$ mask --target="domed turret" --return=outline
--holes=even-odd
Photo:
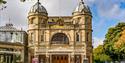
[[[78,15],[82,13],[83,14],[87,13],[90,14],[91,14],[90,8],[85,4],[84,4],[83,0],[80,0],[79,4],[73,12],[73,15]]]
[[[43,5],[40,5],[42,4],[38,1],[35,5],[32,6],[29,12],[29,15],[40,14],[38,15],[43,15],[47,16],[48,15],[47,11]]]
[[[47,23],[48,15],[46,8],[42,5],[41,4],[39,1],[39,0],[37,1],[39,2],[34,3],[36,4],[32,6],[28,14],[28,27],[30,30],[32,29],[36,29],[47,26],[45,24]]]

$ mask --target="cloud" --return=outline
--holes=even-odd
[[[49,15],[63,16],[62,15],[64,16],[65,15],[71,15],[73,11],[77,5],[76,0],[50,0],[52,1],[48,0],[44,0],[43,5],[45,5],[45,6],[48,11]],[[42,1],[41,0],[41,2],[42,2]]]
[[[10,17],[12,24],[13,22],[16,26],[19,25],[21,26],[19,27],[23,26],[27,26],[27,19],[28,11],[30,10],[31,6],[35,4],[36,0],[29,1],[23,2],[23,3],[18,0],[12,0],[14,1],[8,0],[7,7],[8,8],[3,11],[5,12],[0,11],[2,14],[2,20],[0,20],[0,24],[1,22],[2,24],[9,21],[8,20]],[[121,1],[115,0],[112,1],[108,0],[85,0],[85,3],[89,5],[91,8],[91,6],[95,6],[96,4],[97,8],[97,11],[100,11],[98,12],[100,17],[104,17],[113,19],[113,18],[121,20],[121,21],[125,19],[123,16],[125,15],[125,11],[124,13],[125,10],[120,8],[119,4],[120,2],[124,2],[124,0],[119,0]],[[47,10],[49,15],[53,16],[57,16],[62,15],[60,16],[67,15],[71,15],[73,11],[76,7],[78,3],[77,2],[76,0],[40,0],[43,5]]]
[[[97,46],[104,44],[103,43],[104,38],[100,38],[94,37],[93,40],[93,45],[95,49]]]
[[[96,6],[97,8],[98,13],[100,17],[102,17],[106,19],[114,19],[120,21],[124,21],[125,19],[124,17],[125,13],[125,9],[123,8],[119,8],[121,7],[121,3],[125,3],[125,0],[85,0],[86,3],[91,7]]]
[[[100,16],[112,19],[121,20],[125,20],[124,16],[125,14],[125,9],[121,9],[119,5],[117,4],[115,4],[111,6],[113,7],[104,11],[102,8],[99,12]]]
[[[29,0],[25,2],[20,2],[20,0],[12,0],[14,1],[10,0],[7,0],[8,4],[7,2],[6,6],[7,4],[7,8],[2,11],[0,11],[0,16],[3,16],[1,17],[2,19],[0,21],[0,25],[2,25],[8,22],[10,17],[12,23],[16,25],[14,26],[22,27],[26,27],[26,28],[23,29],[26,29],[27,28],[28,23],[27,24],[27,19],[28,13],[31,7],[35,4],[37,0],[31,0],[31,1]],[[40,0],[40,1],[45,8],[47,9],[49,16],[60,16],[67,15],[71,15],[73,11],[77,5],[76,0]]]
[[[97,11],[98,16],[102,18],[100,20],[95,14],[93,18],[95,18],[99,21],[94,21],[95,23],[94,22],[94,26],[93,28],[98,32],[93,32],[96,33],[100,32],[105,31],[100,28],[103,28],[105,24],[106,26],[106,22],[105,22],[107,18],[110,19],[115,19],[121,21],[125,21],[125,16],[124,18],[125,13],[125,9],[121,8],[120,9],[120,4],[121,2],[125,2],[125,0],[84,0],[86,5],[87,3],[91,8],[92,9],[93,7],[97,7],[97,9],[91,11]],[[21,27],[26,30],[28,26],[26,25],[28,25],[27,20],[28,13],[30,9],[32,6],[33,5],[34,5],[37,0],[29,0],[25,2],[20,2],[20,0],[6,0],[9,2],[5,5],[7,5],[7,7],[4,11],[0,11],[0,25],[2,25],[8,22],[9,18],[10,18],[12,23],[15,24],[16,27],[21,28]],[[49,15],[53,16],[66,15],[71,15],[73,11],[76,7],[78,3],[77,2],[79,1],[75,0],[40,0],[43,5],[47,10],[49,14]],[[94,47],[97,47],[98,44],[102,44],[103,40],[102,38],[95,37],[94,40],[95,44],[94,42]],[[95,36],[97,36],[96,34]]]

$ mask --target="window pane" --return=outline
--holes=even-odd
[[[51,41],[53,42],[51,43],[56,43],[57,44],[61,43],[65,44],[63,43],[68,43],[68,38],[65,34],[61,33],[58,33],[53,36]]]
[[[80,41],[80,37],[78,33],[76,33],[76,41],[79,42]]]

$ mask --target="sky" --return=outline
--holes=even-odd
[[[120,22],[125,22],[125,0],[83,0],[85,4],[87,4],[90,8],[92,13],[93,19],[92,18],[93,38],[93,46],[96,47],[101,44],[103,44],[103,40],[105,39],[105,35],[107,32],[109,30],[107,29],[116,25]],[[3,5],[0,6],[0,26],[2,26],[9,22],[13,23],[17,28],[24,28],[22,29],[26,30],[28,26],[27,25],[27,21],[28,23],[27,19],[28,13],[31,7],[35,4],[37,0],[28,0],[25,2],[20,2],[20,0],[7,0],[7,4]],[[76,7],[78,4],[78,0],[40,0],[40,1],[45,8],[47,9],[49,16],[71,16],[73,11]],[[7,8],[6,8],[2,10],[1,10],[3,6],[7,6]]]

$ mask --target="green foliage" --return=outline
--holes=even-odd
[[[125,53],[121,53],[120,50],[114,48],[114,44],[118,41],[121,35],[121,33],[125,28],[125,23],[121,22],[122,23],[117,23],[119,24],[114,27],[109,28],[109,29],[106,35],[105,34],[104,47],[105,53],[111,57],[113,61],[117,61],[115,60],[119,61],[123,59],[123,57],[124,59],[123,54],[125,54]],[[124,49],[124,48],[123,47],[123,49]]]
[[[4,0],[0,0],[0,4],[5,4],[8,3]]]
[[[0,0],[0,4],[5,4],[8,3],[4,0]],[[25,2],[27,0],[20,0],[20,2]]]
[[[106,61],[111,61],[111,58],[107,55],[106,55],[104,50],[103,45],[99,45],[98,47],[93,50],[94,56],[93,54],[94,58],[94,62],[97,63],[104,63]]]
[[[21,2],[25,2],[27,0],[20,0]]]

